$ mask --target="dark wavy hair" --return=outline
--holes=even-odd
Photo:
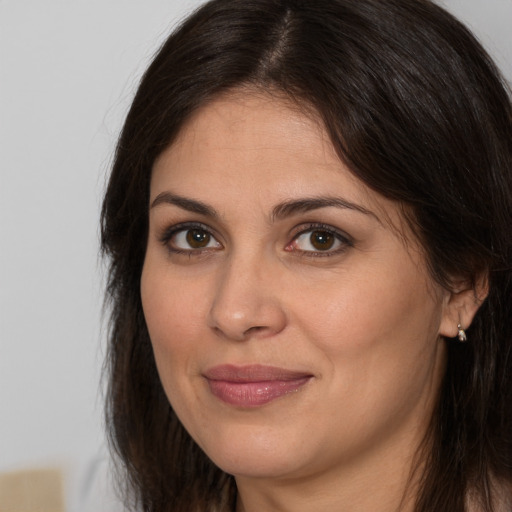
[[[169,404],[159,380],[141,304],[139,287],[147,240],[149,191],[152,166],[159,154],[171,144],[192,112],[226,91],[247,87],[283,94],[321,117],[340,159],[370,188],[402,205],[405,217],[424,248],[431,277],[449,289],[455,276],[473,285],[483,275],[489,278],[489,294],[467,332],[468,344],[447,340],[448,362],[438,404],[431,422],[416,512],[462,512],[467,510],[467,495],[475,496],[482,511],[493,511],[493,483],[512,482],[512,111],[509,91],[497,68],[468,30],[442,8],[427,0],[212,0],[193,13],[165,42],[144,74],[123,128],[102,209],[101,246],[109,262],[107,294],[110,315],[107,369],[108,379],[106,415],[111,444],[119,459],[131,498],[143,511],[234,511],[236,488],[233,478],[214,466],[183,428]]]

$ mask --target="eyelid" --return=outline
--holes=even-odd
[[[161,243],[168,248],[169,251],[173,253],[183,253],[190,254],[199,253],[207,251],[217,250],[217,248],[206,247],[194,249],[195,248],[185,249],[170,247],[170,242],[174,236],[181,232],[195,229],[204,231],[210,235],[222,249],[223,245],[219,240],[219,237],[213,229],[209,226],[199,222],[192,222],[188,221],[170,225],[161,232],[158,238]]]
[[[323,223],[313,222],[296,226],[291,232],[291,240],[285,247],[285,251],[297,253],[304,256],[315,257],[324,256],[333,256],[344,252],[348,247],[352,247],[354,244],[352,237],[342,230],[331,225]],[[158,238],[161,243],[172,253],[177,254],[188,254],[189,256],[217,250],[224,247],[214,229],[207,225],[196,221],[188,221],[170,225],[162,230]],[[210,235],[220,247],[210,247],[185,249],[177,247],[171,247],[170,242],[175,235],[181,232],[195,229],[204,231]],[[332,235],[339,242],[340,246],[334,249],[318,250],[304,250],[292,247],[298,238],[308,233],[307,232],[324,231]]]
[[[344,252],[349,247],[353,247],[354,243],[353,239],[345,232],[331,225],[322,223],[313,223],[303,224],[295,227],[292,231],[292,241],[284,248],[290,252],[296,252],[303,256],[316,257],[326,257],[336,255]],[[335,249],[320,250],[314,251],[296,249],[291,247],[294,242],[303,235],[315,231],[324,231],[333,235],[341,244],[341,246]]]

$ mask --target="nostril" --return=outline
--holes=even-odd
[[[213,328],[217,335],[224,337],[226,336],[230,338],[235,339],[238,341],[243,341],[248,339],[252,336],[254,336],[259,333],[263,333],[267,330],[269,330],[269,327],[263,326],[253,326],[243,331],[241,331],[239,335],[232,331],[227,332],[227,329],[223,329],[218,326],[214,326]]]
[[[245,337],[251,334],[261,331],[265,329],[265,326],[253,326],[248,329],[243,333],[244,337]]]

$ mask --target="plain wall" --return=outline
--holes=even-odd
[[[0,383],[0,471],[36,465],[71,467],[93,456],[103,443],[101,395],[99,385],[105,338],[101,326],[102,282],[98,246],[98,214],[104,185],[119,129],[142,71],[170,28],[201,1],[197,0],[0,0]],[[512,0],[447,0],[443,3],[469,24],[496,59],[507,76],[512,81]]]
[[[199,4],[199,0],[22,0],[0,0],[0,406],[0,470],[12,469],[32,464],[67,464],[93,453],[102,442],[102,402],[98,384],[104,349],[101,321],[102,294],[101,265],[98,253],[98,222],[101,197],[119,130],[142,71],[164,37],[183,15]]]

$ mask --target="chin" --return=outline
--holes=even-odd
[[[267,479],[276,479],[293,476],[302,472],[300,467],[290,459],[290,453],[283,457],[274,455],[251,454],[244,456],[243,453],[233,454],[232,458],[229,454],[223,453],[220,460],[212,460],[216,465],[225,472],[236,477]]]
[[[301,463],[297,458],[298,453],[297,446],[303,446],[303,443],[295,443],[291,436],[288,436],[288,442],[284,442],[287,437],[283,432],[272,429],[268,432],[265,428],[254,431],[254,427],[240,426],[233,432],[212,438],[211,443],[200,443],[201,447],[213,462],[226,473],[237,476],[260,478],[276,478],[292,474],[301,469]]]

